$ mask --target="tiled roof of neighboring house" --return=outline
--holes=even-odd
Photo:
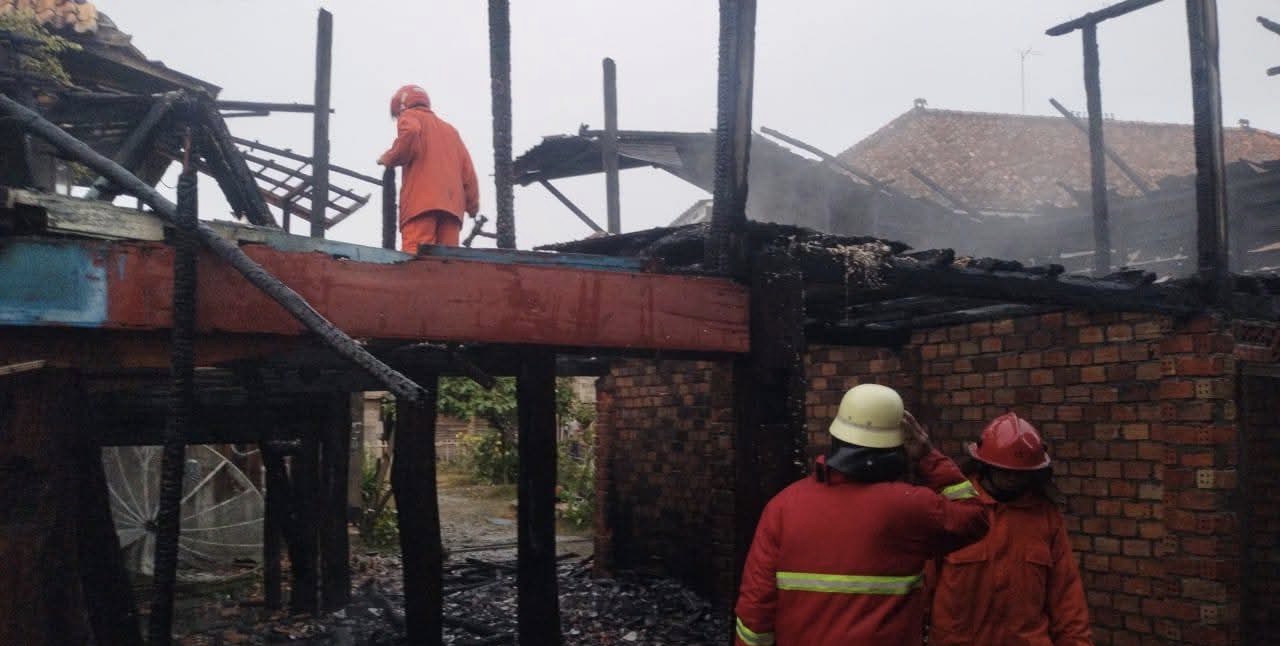
[[[1030,212],[1043,205],[1074,206],[1074,201],[1058,182],[1087,193],[1090,182],[1088,137],[1065,118],[941,110],[919,107],[908,111],[841,154],[839,158],[911,195],[945,201],[909,171],[914,168],[974,208],[987,211]],[[1142,177],[1152,189],[1164,178],[1194,174],[1193,132],[1191,125],[1107,120],[1104,126],[1104,143]],[[1246,127],[1225,129],[1226,162],[1245,160],[1259,162],[1280,159],[1280,134]],[[1108,186],[1121,195],[1139,195],[1139,191],[1112,163],[1108,161]]]
[[[0,0],[0,15],[23,11],[31,12],[40,23],[56,30],[65,28],[80,33],[97,31],[99,24],[99,15],[95,5],[85,0]]]

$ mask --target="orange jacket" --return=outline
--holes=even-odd
[[[478,183],[470,156],[457,131],[428,108],[418,106],[404,110],[397,119],[398,136],[390,149],[378,160],[381,165],[404,167],[400,197],[400,226],[411,218],[433,210],[445,211],[461,219],[464,213],[475,215],[479,209]]]
[[[814,476],[790,485],[768,503],[761,518],[744,569],[736,611],[736,644],[752,646],[919,646],[922,641],[926,599],[920,587],[925,563],[982,537],[988,526],[984,505],[954,463],[935,450],[919,462],[919,471],[927,486],[915,486],[902,482],[861,483],[849,480],[820,462]]]
[[[945,556],[935,577],[930,575],[930,587],[933,593],[929,646],[1092,646],[1085,595],[1061,513],[1054,504],[1038,496],[1027,496],[1013,502],[994,504],[990,531],[983,540]],[[973,484],[984,500],[990,500],[974,479]]]

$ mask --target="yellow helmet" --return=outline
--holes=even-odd
[[[903,445],[902,421],[904,414],[904,406],[900,395],[893,389],[875,384],[862,384],[848,390],[842,399],[837,416],[832,422],[829,429],[832,436],[849,444],[871,448],[895,448]]]

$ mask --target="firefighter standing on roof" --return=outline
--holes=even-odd
[[[904,409],[900,396],[890,388],[867,383],[848,390],[831,425],[832,447],[816,464],[814,476],[790,485],[769,502],[762,515],[745,565],[736,611],[736,643],[752,646],[919,646],[922,642],[926,601],[921,586],[926,562],[980,539],[988,529],[988,514],[974,488],[952,461],[930,447],[925,431]],[[914,486],[902,481],[912,460],[925,486]]]
[[[983,432],[979,443],[965,446],[973,461],[965,466],[971,482],[982,498],[994,502],[990,531],[983,540],[946,556],[930,586],[933,591],[930,634],[930,646],[1092,646],[1086,599],[1051,480],[1051,461],[1035,427],[1011,412],[992,421]]]
[[[403,252],[416,253],[421,244],[458,246],[463,214],[475,216],[480,208],[477,179],[470,155],[455,128],[432,112],[429,96],[422,87],[410,85],[401,88],[392,96],[390,115],[397,120],[397,137],[392,146],[377,160],[381,166],[403,166],[399,218]]]

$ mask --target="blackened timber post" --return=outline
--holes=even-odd
[[[298,408],[298,417],[306,425],[302,430],[302,440],[299,452],[292,456],[290,467],[292,482],[293,503],[296,509],[297,529],[294,543],[290,545],[290,554],[292,577],[290,607],[293,611],[315,614],[319,609],[320,568],[319,521],[319,504],[320,473],[317,422],[312,410],[304,411]]]
[[[194,345],[196,310],[197,258],[199,243],[197,235],[197,175],[189,165],[180,176],[174,238],[174,274],[171,383],[168,417],[164,433],[159,496],[156,519],[153,596],[149,628],[149,644],[164,646],[171,643],[181,510],[187,429],[194,409]],[[186,155],[192,155],[188,134]]]
[[[329,129],[331,77],[332,34],[333,30],[332,14],[323,8],[319,12],[317,27],[313,125],[313,168],[312,181],[313,185],[310,214],[311,221],[310,236],[324,238],[326,227],[326,210],[329,194],[329,162],[330,152]]]
[[[721,0],[715,170],[711,226],[706,246],[705,266],[711,271],[731,275],[741,273],[744,253],[752,107],[756,6],[756,0]]]
[[[352,420],[349,393],[341,392],[327,396],[320,444],[323,479],[323,508],[320,527],[322,574],[321,591],[322,609],[332,611],[342,608],[349,602],[351,577],[349,558],[348,515],[348,476],[350,464],[350,447]]]
[[[491,97],[492,103],[496,215],[497,247],[513,250],[516,246],[514,214],[514,174],[512,156],[512,107],[511,84],[510,17],[509,0],[489,0]]]
[[[281,204],[282,220],[282,227],[286,234],[290,232],[292,209],[293,202],[290,200],[286,200]]]
[[[395,167],[388,166],[384,170],[382,182],[382,248],[387,249],[394,249],[396,245],[396,235],[398,220],[396,179]]]
[[[142,646],[143,640],[133,590],[121,550],[104,550],[103,545],[115,545],[119,540],[113,522],[108,489],[100,447],[90,444],[86,433],[78,444],[77,469],[82,475],[79,499],[78,527],[75,533],[79,550],[78,558],[89,617],[99,646]]]
[[[734,444],[734,574],[741,572],[757,523],[767,502],[781,490],[802,476],[806,458],[805,373],[803,358],[805,339],[804,275],[798,259],[781,247],[770,247],[754,255],[750,275],[750,317],[751,353],[735,360],[733,382],[735,421]]]
[[[1229,260],[1228,212],[1224,161],[1217,8],[1216,0],[1186,0],[1189,37],[1194,120],[1194,138],[1196,159],[1197,247],[1198,269],[1209,295],[1218,302],[1224,302],[1232,293]]]
[[[1101,104],[1100,65],[1096,23],[1082,27],[1084,58],[1084,75],[1088,114],[1091,176],[1091,194],[1093,213],[1094,253],[1094,273],[1098,276],[1104,276],[1110,273],[1110,237],[1107,195],[1105,149],[1103,129],[1103,117]]]
[[[602,158],[606,181],[607,229],[610,234],[621,233],[620,213],[617,104],[616,65],[612,58],[604,58],[603,63],[604,105],[604,120],[605,128],[601,143]]]
[[[535,348],[523,352],[517,380],[518,436],[518,560],[517,567],[518,643],[554,646],[562,643],[556,566],[555,495],[557,463],[555,395],[555,352],[546,348]]]
[[[396,506],[403,566],[406,629],[409,642],[413,644],[440,644],[443,633],[443,551],[441,540],[436,482],[436,452],[435,445],[437,409],[438,377],[434,375],[416,376],[425,393],[418,403],[397,400],[395,426],[393,433],[393,456],[391,480]]]
[[[270,610],[279,610],[283,603],[281,556],[282,527],[285,513],[284,489],[277,483],[287,482],[287,476],[283,471],[283,461],[278,455],[268,456],[274,450],[269,446],[270,438],[268,434],[260,444],[260,451],[263,456],[264,478],[266,489],[263,528],[263,574],[264,606]]]
[[[158,133],[158,127],[170,114],[181,93],[171,92],[163,95],[154,102],[142,120],[121,144],[115,156],[115,161],[132,172],[136,170],[143,160],[148,149]],[[84,198],[110,201],[119,195],[119,190],[106,178],[98,176]]]

